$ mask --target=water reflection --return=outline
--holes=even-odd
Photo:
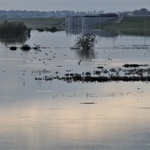
[[[128,82],[124,83],[120,82],[96,83],[83,83],[79,82],[68,84],[66,82],[54,80],[49,82],[43,81],[35,81],[35,77],[45,75],[52,75],[57,73],[61,74],[75,72],[81,73],[87,71],[92,71],[99,66],[104,66],[108,69],[113,66],[118,68],[127,63],[133,64],[137,63],[142,64],[149,64],[149,58],[150,56],[149,49],[124,49],[120,47],[116,49],[106,48],[113,45],[111,38],[102,38],[98,45],[107,49],[97,49],[86,54],[82,51],[76,52],[78,57],[88,59],[97,57],[97,59],[87,62],[85,61],[79,66],[77,62],[79,61],[70,48],[74,43],[75,35],[67,39],[65,32],[58,32],[54,34],[44,32],[40,33],[36,31],[32,31],[32,36],[27,42],[30,46],[34,43],[49,47],[37,53],[32,50],[28,53],[17,50],[12,52],[6,48],[0,47],[0,82],[1,80],[0,92],[0,149],[5,150],[50,150],[79,150],[83,149],[90,150],[94,149],[99,150],[150,150],[150,130],[149,126],[150,122],[150,103],[149,84],[141,82]],[[116,45],[124,45],[143,44],[143,37],[126,36],[116,38]],[[44,60],[47,65],[40,60]],[[148,43],[150,38],[147,38]]]
[[[111,31],[96,29],[82,28],[78,27],[70,27],[66,28],[66,34],[69,35],[73,35],[86,34],[90,34],[95,35],[101,37],[112,37],[110,38],[114,37],[114,38],[118,36],[119,34],[115,31]]]
[[[20,34],[6,35],[1,34],[0,37],[0,42],[6,46],[14,44],[16,45],[17,44],[24,44],[27,40],[28,39],[30,38],[30,33],[26,34]]]
[[[80,95],[79,97],[60,97],[54,98],[50,97],[49,93],[44,93],[48,96],[44,98],[40,93],[34,94],[27,99],[21,98],[19,100],[14,98],[9,99],[0,97],[0,101],[6,103],[5,107],[1,106],[0,113],[0,118],[1,122],[0,127],[0,149],[15,149],[30,150],[34,149],[39,150],[43,149],[46,150],[50,149],[57,150],[85,149],[88,150],[95,149],[118,150],[122,149],[127,150],[149,150],[150,146],[149,145],[150,141],[148,137],[150,136],[149,127],[150,120],[149,109],[145,109],[150,103],[143,95],[138,102],[137,99],[141,94],[134,89],[137,87],[142,87],[142,84],[136,84],[128,83],[125,85],[113,83],[109,84],[104,84],[95,86],[95,84],[88,84],[88,86],[83,84],[77,89],[80,90],[86,88],[87,92],[93,92],[101,95],[103,94],[107,96],[99,97],[88,97]],[[95,105],[81,105],[80,102],[95,102]],[[142,88],[144,94],[148,94],[148,88]],[[80,94],[75,87],[73,93]],[[113,97],[112,94],[112,86],[115,87]],[[69,89],[70,85],[65,85],[66,90]],[[126,89],[127,84],[131,89]],[[120,92],[120,87],[122,85],[122,89]],[[82,91],[82,93],[87,94]],[[12,102],[10,106],[10,101]]]
[[[95,52],[92,48],[92,50],[84,51],[86,50],[78,50],[76,49],[74,50],[76,54],[77,54],[80,59],[89,60],[91,61],[91,59],[95,59]]]

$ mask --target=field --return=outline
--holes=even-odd
[[[0,23],[6,20],[9,21],[24,22],[27,27],[32,29],[43,28],[47,27],[49,28],[53,26],[56,26],[57,27],[61,24],[65,22],[65,18],[6,18],[8,19],[4,18],[0,18]]]
[[[148,16],[146,17],[126,17],[119,23],[115,23],[116,20],[112,20],[105,23],[102,23],[100,26],[101,29],[105,29],[112,30],[121,31],[122,33],[129,34],[146,35],[150,35],[150,27],[149,29],[150,23],[150,17]],[[97,24],[92,27],[96,28],[99,28],[99,25]]]
[[[125,34],[143,35],[150,35],[150,27],[149,29],[150,23],[150,16],[146,16],[148,17],[125,17],[120,23],[116,23],[115,20],[108,21],[104,23],[98,24],[93,25],[92,28],[98,28],[116,31],[118,31]],[[50,28],[53,26],[58,27],[65,22],[65,18],[6,18],[0,18],[0,23],[6,20],[9,21],[24,22],[27,27],[32,29],[45,28]]]

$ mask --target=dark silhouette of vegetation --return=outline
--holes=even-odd
[[[93,50],[87,50],[89,51],[83,50],[78,50],[80,51],[76,51],[78,56],[80,57],[80,59],[86,60],[90,60],[91,62],[91,59],[95,59],[95,51]]]
[[[59,29],[57,29],[57,28],[53,26],[54,27],[51,27],[50,31],[53,32],[59,31]]]
[[[30,36],[30,30],[28,29],[27,28],[23,22],[11,22],[5,21],[1,23],[0,26],[0,41],[6,45],[20,43],[24,43]]]
[[[3,45],[9,46],[7,45],[11,45],[14,44],[12,45],[17,44],[24,44],[27,39],[30,38],[30,34],[0,34],[0,42],[3,43],[5,44]]]
[[[87,35],[83,35],[79,37],[77,37],[75,45],[72,47],[70,48],[72,49],[76,49],[86,51],[93,50],[94,46],[96,42],[96,40],[95,36],[90,34],[85,34]]]
[[[17,48],[19,48],[24,51],[28,51],[32,49],[38,51],[42,51],[40,50],[41,46],[40,45],[36,45],[33,47],[30,46],[30,45],[24,44],[26,45],[22,45],[21,47],[14,46],[10,46],[9,49],[13,51],[17,50]]]
[[[142,65],[136,64],[125,64],[122,66],[127,68],[130,67],[136,67],[145,66],[149,66],[146,64]]]
[[[54,32],[59,31],[61,30],[56,27],[54,26],[50,28],[46,27],[47,28],[38,28],[37,30],[40,32],[48,31],[49,32]]]
[[[36,45],[33,47],[31,48],[37,51],[41,51],[40,48],[42,46],[38,45]]]
[[[22,46],[21,49],[21,50],[26,51],[32,50],[30,49],[32,48],[28,45],[26,44]]]
[[[137,67],[135,68],[112,68],[108,69],[103,67],[104,66],[98,66],[97,69],[99,70],[93,70],[93,72],[90,71],[79,73],[68,72],[63,75],[65,76],[58,76],[60,75],[54,76],[48,76],[48,75],[41,77],[36,77],[35,80],[46,80],[44,81],[60,80],[65,81],[69,83],[76,82],[113,82],[120,82],[118,81],[125,82],[150,82],[150,70],[149,65],[143,64],[143,65],[141,64],[142,67],[138,68]],[[138,66],[135,64],[129,64],[132,66]],[[146,67],[143,67],[144,66]]]
[[[12,35],[12,34],[16,35],[24,33],[28,31],[27,27],[26,26],[23,22],[11,22],[5,21],[1,23],[0,26],[0,34],[7,34],[8,36],[8,34]]]
[[[113,76],[115,75],[109,76],[83,76],[80,74],[74,74],[73,76],[69,76],[65,77],[67,76],[61,77],[58,76],[56,77],[47,76],[43,77],[36,77],[35,80],[40,80],[51,81],[56,79],[59,80],[65,81],[69,83],[76,82],[120,82],[118,81],[125,82],[150,82],[150,76]]]
[[[17,47],[15,46],[11,46],[9,49],[13,51],[17,50]]]

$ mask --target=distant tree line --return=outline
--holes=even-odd
[[[141,16],[146,15],[150,15],[150,10],[149,12],[146,8],[142,8],[139,10],[134,10],[133,13],[134,16]]]
[[[39,18],[43,17],[41,18],[57,17],[65,17],[69,15],[72,16],[78,15],[80,16],[92,14],[98,14],[103,13],[105,12],[101,10],[99,11],[73,11],[68,10],[56,11],[47,11],[49,12],[43,11],[28,11],[12,10],[8,11],[4,10],[0,10],[0,18]]]
[[[102,14],[106,13],[102,10],[96,11],[97,10],[89,11],[75,11],[69,10],[47,11],[37,11],[15,10],[5,11],[7,10],[0,10],[0,18],[43,18],[58,17],[75,16],[93,15]],[[132,11],[112,12],[106,12],[109,13],[115,13],[123,15],[131,15],[135,16],[150,15],[150,11],[149,10],[145,8],[140,8],[142,9]]]
[[[118,14],[126,16],[150,16],[150,11],[149,10],[145,8],[142,8],[138,10],[130,11],[118,12]]]

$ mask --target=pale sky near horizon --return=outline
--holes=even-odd
[[[108,12],[127,11],[131,11],[142,8],[147,8],[149,11],[150,5],[150,0],[0,0],[0,10],[31,10],[48,11],[65,10],[84,11],[91,10],[89,11],[97,10],[95,11],[101,10],[105,10],[103,11]]]

